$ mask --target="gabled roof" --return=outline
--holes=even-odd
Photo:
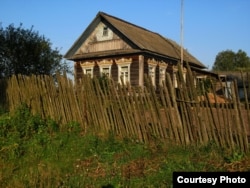
[[[182,59],[181,58],[181,47],[177,43],[172,40],[166,38],[157,33],[153,32],[141,27],[128,22],[116,17],[107,14],[103,12],[99,12],[96,17],[88,27],[79,38],[73,45],[65,55],[65,58],[70,59],[74,59],[74,55],[78,48],[79,48],[91,27],[94,23],[101,20],[105,21],[113,27],[131,43],[136,48],[137,52],[138,50],[157,54],[178,60]],[[184,48],[183,53],[183,58],[185,62],[189,62],[190,65],[201,68],[205,68],[205,66],[198,60],[188,52]]]

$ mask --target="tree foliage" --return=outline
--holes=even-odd
[[[41,36],[38,32],[33,30],[33,26],[29,29],[24,29],[21,24],[17,28],[12,24],[4,28],[0,25],[0,77],[8,77],[14,74],[21,74],[25,75],[36,74],[44,74],[51,75],[57,72],[61,72],[63,71],[70,72],[69,68],[67,65],[66,61],[62,62],[63,58],[58,49],[52,49],[52,45],[50,41],[45,36]]]
[[[227,71],[246,70],[250,70],[250,59],[247,55],[247,53],[241,50],[237,50],[239,51],[236,53],[231,50],[227,50],[225,51],[219,52],[216,57],[213,67],[213,70],[216,71]]]

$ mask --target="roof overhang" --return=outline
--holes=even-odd
[[[208,75],[217,79],[219,79],[219,75],[216,73],[206,70],[195,67],[190,66],[191,70],[197,73],[205,75]]]

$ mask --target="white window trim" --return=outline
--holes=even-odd
[[[107,37],[108,35],[108,27],[106,26],[103,27],[103,31],[102,35],[103,37]]]
[[[130,66],[131,68],[132,58],[127,59],[123,58],[115,61],[118,66],[118,83],[121,84],[122,84],[121,77],[121,68],[127,66],[128,68],[128,83],[130,83],[131,81],[131,76],[130,78],[131,71]],[[126,84],[127,84],[127,83],[123,83]]]
[[[173,64],[172,70],[173,68],[172,77],[173,75],[172,82],[174,88],[178,88],[177,75],[177,73],[178,69],[176,65],[175,67]]]
[[[81,67],[84,75],[85,74],[86,75],[87,74],[87,70],[91,69],[89,70],[91,70],[91,74],[90,75],[92,79],[93,77],[93,73],[95,62],[94,61],[92,62],[81,62]]]
[[[199,82],[203,80],[206,80],[207,78],[207,76],[206,75],[202,75],[200,76],[196,76],[194,80],[194,84],[196,88],[198,83]]]
[[[163,81],[165,84],[166,78],[166,67],[165,66],[163,67],[164,66],[159,66],[159,85],[162,86],[163,86]],[[160,71],[163,70],[163,72]]]
[[[166,62],[162,61],[161,61],[158,63],[159,67],[159,85],[162,86],[163,86],[163,80],[165,84],[166,80],[166,75],[168,64]],[[163,73],[161,73],[161,70],[163,70]]]
[[[121,73],[122,67],[128,67],[128,81],[126,82],[130,83],[130,67],[131,63],[126,63],[118,65],[118,83],[122,84],[121,75],[122,77]],[[125,85],[128,83],[124,83]]]
[[[153,86],[155,86],[156,80],[156,65],[149,64],[148,67],[148,75],[150,76],[152,83]],[[153,72],[150,71],[151,69],[152,71]]]
[[[186,82],[187,72],[187,70],[184,66],[182,70],[184,82]]]
[[[109,79],[111,76],[111,69],[113,62],[114,61],[105,59],[103,60],[97,62],[97,63],[100,69],[100,75],[103,76],[103,69],[108,68],[109,68]]]
[[[102,65],[101,67],[100,65],[100,70],[101,76],[105,76],[104,75],[103,71],[104,72],[103,70],[106,68],[110,69],[109,70],[108,76],[109,75],[108,77],[110,78],[111,76],[111,65]]]
[[[153,58],[154,59],[148,59],[148,76],[151,78],[152,84],[154,87],[156,83],[156,66],[157,66],[159,62],[157,61]],[[150,68],[153,68],[153,74],[155,75],[151,75]],[[153,80],[152,78],[153,76]]]
[[[87,74],[87,70],[89,70],[90,68],[91,72],[90,75],[92,79],[93,77],[93,67],[82,67],[83,72],[86,76]]]

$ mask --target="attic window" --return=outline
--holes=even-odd
[[[103,28],[103,36],[108,36],[108,28],[109,27],[105,26]]]

